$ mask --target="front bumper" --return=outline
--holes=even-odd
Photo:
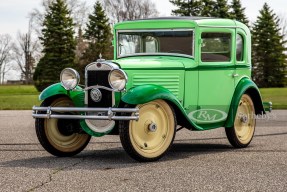
[[[102,120],[138,120],[139,118],[139,109],[137,108],[98,108],[76,107],[43,107],[33,106],[32,111],[33,109],[33,112],[32,117],[37,118],[44,118],[51,119],[49,118],[66,119],[81,119]],[[131,115],[127,116],[116,116],[116,113],[131,113]],[[108,115],[98,115],[86,114],[85,113],[89,113],[87,112],[99,112],[99,114],[100,114],[104,113]],[[84,114],[62,114],[60,113],[64,113],[67,112],[79,112],[84,113]]]

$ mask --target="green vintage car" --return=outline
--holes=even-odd
[[[188,17],[166,17],[122,22],[114,25],[114,60],[108,61],[101,59],[87,65],[85,69],[85,85],[80,85],[78,72],[70,68],[63,69],[60,76],[61,82],[48,87],[40,94],[39,99],[43,101],[40,107],[34,105],[33,113],[36,123],[36,133],[41,144],[48,152],[56,156],[72,156],[82,151],[88,144],[92,136],[98,137],[110,134],[119,134],[123,148],[134,159],[140,161],[155,161],[162,157],[170,147],[178,130],[184,128],[194,131],[201,131],[224,127],[229,141],[234,147],[239,148],[248,146],[253,137],[256,121],[256,115],[265,114],[265,109],[258,88],[251,79],[251,37],[249,29],[243,24],[234,20],[214,18]]]

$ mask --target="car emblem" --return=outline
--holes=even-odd
[[[90,93],[90,95],[93,101],[95,102],[99,102],[102,98],[102,94],[100,90],[98,89],[92,89]]]

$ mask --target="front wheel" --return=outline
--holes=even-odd
[[[242,148],[247,147],[250,143],[253,137],[255,130],[256,121],[255,116],[255,110],[252,99],[251,98],[248,94],[243,94],[239,102],[238,107],[235,118],[233,127],[229,128],[225,128],[225,131],[228,139],[231,145],[237,148]]]
[[[159,159],[167,152],[171,145],[174,139],[176,126],[176,120],[174,112],[172,108],[169,104],[162,100],[156,100],[143,104],[138,105],[140,117],[138,121],[121,121],[119,128],[120,139],[124,149],[131,157],[138,161],[154,161]]]
[[[61,157],[72,156],[77,154],[85,148],[89,142],[91,138],[91,136],[87,134],[82,131],[80,125],[76,120],[68,119],[43,119],[37,118],[35,123],[36,133],[39,141],[43,148],[47,151],[53,155]],[[54,99],[46,100],[40,105],[44,107],[50,106],[55,107],[74,107],[73,102],[69,98],[65,97],[61,97]]]

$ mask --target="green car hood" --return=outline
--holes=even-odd
[[[151,70],[156,69],[165,70],[170,69],[179,70],[183,70],[187,67],[194,66],[195,64],[194,60],[190,58],[185,58],[173,56],[139,56],[135,57],[131,57],[121,58],[113,61],[119,65],[120,65],[120,68],[128,70],[143,70],[143,69],[147,70],[147,69]]]

